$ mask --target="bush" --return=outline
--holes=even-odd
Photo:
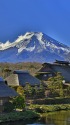
[[[64,110],[70,110],[70,105],[68,104],[62,104],[58,105],[59,104],[55,105],[32,105],[29,107],[39,113],[44,113],[57,111]]]
[[[9,112],[13,111],[14,107],[15,108],[13,104],[10,102],[6,102],[4,105],[4,112]]]
[[[44,113],[43,109],[39,107],[38,107],[34,109],[36,110],[35,111],[39,113]]]
[[[39,114],[33,111],[31,111],[27,110],[29,111],[19,112],[15,112],[5,113],[0,115],[0,123],[3,122],[4,122],[5,125],[5,122],[9,121],[10,123],[10,121],[23,120],[27,120],[34,119],[40,117]],[[7,122],[6,124],[8,124]]]
[[[33,100],[33,104],[40,104],[38,105],[46,104],[48,105],[53,104],[51,105],[56,104],[70,104],[70,98],[63,98],[57,97],[59,98],[47,98],[41,99]]]
[[[25,107],[25,98],[23,96],[20,96],[16,97],[13,101],[13,105],[14,103],[15,108],[24,109]]]

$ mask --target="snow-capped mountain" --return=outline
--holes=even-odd
[[[54,59],[65,60],[66,58],[66,57],[70,52],[70,47],[67,46],[59,42],[44,34],[40,32],[28,32],[24,35],[22,35],[17,38],[18,39],[13,42],[12,43],[8,41],[5,43],[0,42],[0,62],[51,62],[56,60]]]

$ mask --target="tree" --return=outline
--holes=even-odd
[[[68,96],[69,98],[70,94],[70,86],[68,84],[66,91],[66,96]]]
[[[33,92],[31,85],[28,83],[26,83],[26,86],[24,88],[25,94],[27,98],[32,96],[32,92]]]
[[[39,93],[39,95],[40,97],[44,97],[45,95],[45,89],[42,83],[41,83],[39,87],[39,91],[38,89]]]
[[[50,88],[51,93],[57,93],[61,96],[63,96],[64,92],[63,94],[63,81],[62,83],[63,79],[63,75],[62,77],[61,73],[56,73],[58,74],[54,77],[49,78],[47,82],[48,84],[47,83],[49,90]]]
[[[19,95],[24,96],[24,90],[22,86],[19,86],[17,89],[17,93],[19,93]]]
[[[13,100],[13,105],[14,103],[15,108],[24,109],[25,107],[25,100],[23,96],[20,95]]]
[[[9,69],[9,66],[7,66],[3,69],[2,70],[3,76],[4,78],[8,77],[11,73],[11,69]]]
[[[15,108],[24,109],[25,107],[25,99],[24,90],[22,86],[19,86],[17,89],[17,93],[20,95],[18,96],[17,97],[13,99],[13,103],[15,107]]]

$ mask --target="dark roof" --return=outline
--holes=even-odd
[[[42,68],[37,72],[38,74],[41,73],[56,73],[52,70],[51,66],[52,65],[48,63],[44,63]],[[48,66],[48,64],[49,64],[49,65]]]
[[[68,61],[61,61],[57,60],[53,63],[64,64],[70,64],[70,62]]]
[[[1,76],[0,78],[0,82],[3,82],[4,80]]]
[[[60,64],[62,64],[69,65],[70,63],[69,61],[65,61],[55,60],[55,62],[51,63],[43,63],[42,65],[43,67],[47,66],[51,67],[51,65]]]
[[[40,74],[45,73],[43,74],[47,73],[51,73],[49,72],[54,73],[55,76],[57,72],[60,72],[64,79],[66,80],[64,81],[70,83],[70,62],[64,61],[60,61],[56,60],[57,63],[51,63],[53,64],[49,63],[44,63],[43,66],[37,73]]]
[[[4,81],[0,81],[0,97],[13,97],[18,96],[18,95],[15,90],[11,88],[7,85],[6,85]]]
[[[33,76],[29,74],[20,74],[18,75],[19,83],[23,86],[25,86],[26,83],[30,83],[31,86],[38,85],[40,84],[40,80]]]
[[[8,83],[9,86],[17,86],[22,85],[20,86],[25,86],[26,83],[30,83],[31,86],[33,86],[37,84],[38,86],[40,84],[40,80],[28,73],[23,73],[25,72],[22,73],[12,74],[8,77],[5,79]]]
[[[16,70],[12,73],[17,74],[30,73],[28,71],[18,70]]]
[[[38,72],[38,73],[45,72],[43,73],[48,73],[53,72],[51,68],[47,67],[44,68],[43,66]]]
[[[50,64],[52,63],[43,63],[42,65],[43,67],[48,66],[52,65]]]

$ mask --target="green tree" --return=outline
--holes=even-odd
[[[69,85],[65,87],[67,87],[66,90],[66,94],[68,95],[65,95],[69,97],[70,95],[70,85]],[[70,84],[70,83],[69,82],[69,84]]]
[[[15,108],[24,109],[25,107],[25,100],[23,96],[20,95],[13,100],[13,105],[14,103]]]
[[[17,89],[17,93],[20,95],[18,96],[17,97],[13,99],[13,103],[15,107],[15,108],[24,109],[25,107],[25,99],[24,90],[22,86],[19,86]]]
[[[24,86],[25,95],[27,98],[32,96],[32,92],[33,92],[31,85],[28,83],[27,82],[25,88]]]
[[[39,87],[39,91],[38,89],[39,93],[39,95],[40,97],[44,97],[45,95],[45,89],[42,83],[41,83]]]
[[[17,89],[17,93],[19,93],[19,95],[24,96],[24,90],[22,86],[19,86]]]
[[[62,83],[63,79],[63,75],[62,77],[61,73],[56,73],[58,74],[54,77],[49,78],[47,82],[48,88],[50,89],[51,93],[57,93],[61,96],[65,95],[64,94],[63,89],[63,81]]]
[[[10,70],[8,66],[6,66],[6,67],[2,69],[3,76],[4,78],[8,77],[11,73],[11,68]]]

